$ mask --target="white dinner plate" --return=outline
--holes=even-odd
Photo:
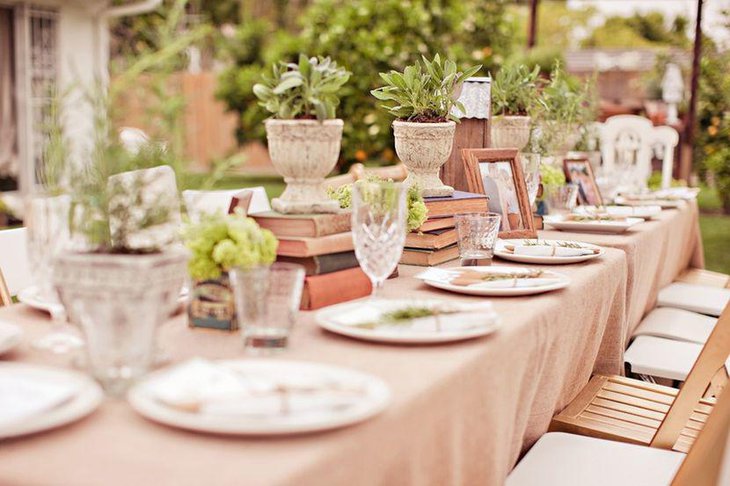
[[[45,299],[37,286],[30,286],[20,291],[17,295],[18,301],[34,309],[50,314],[54,304]],[[186,306],[189,293],[189,289],[185,286],[181,290],[178,300],[178,306]]]
[[[631,199],[621,196],[617,196],[614,200],[614,204],[621,206],[631,206],[635,207],[648,206],[658,206],[664,209],[671,209],[681,207],[686,204],[684,199]]]
[[[558,240],[515,239],[506,240],[499,239],[495,246],[494,254],[503,259],[521,263],[540,264],[566,264],[577,263],[600,257],[605,253],[605,250],[599,246],[588,243],[574,241]],[[564,243],[576,244],[583,248],[599,251],[590,255],[568,256],[518,255],[506,250],[506,244],[519,245],[523,244],[527,241],[554,246]]]
[[[15,363],[5,362],[0,364],[0,374],[8,373],[16,379],[20,377],[30,380],[40,380],[58,383],[67,383],[75,389],[75,393],[67,400],[54,407],[17,422],[0,426],[0,439],[15,437],[36,433],[59,427],[76,421],[92,413],[101,403],[104,397],[103,392],[99,385],[89,377],[81,373],[65,369]]]
[[[578,221],[566,220],[561,216],[545,216],[543,220],[545,224],[547,224],[554,228],[559,230],[580,232],[603,233],[623,233],[633,226],[645,221],[640,218],[627,218],[624,220],[609,220],[587,221]]]
[[[0,356],[10,351],[22,343],[23,332],[20,326],[9,322],[0,321]]]
[[[352,405],[344,407],[327,406],[323,403],[321,407],[307,412],[293,413],[276,412],[264,414],[216,414],[187,411],[162,403],[155,394],[155,389],[168,375],[170,368],[159,370],[149,375],[130,390],[127,397],[132,408],[146,418],[169,426],[201,432],[231,435],[271,436],[306,433],[343,427],[363,421],[381,412],[390,402],[390,391],[384,381],[374,376],[345,368],[328,365],[305,362],[261,359],[255,360],[216,361],[218,365],[229,367],[236,372],[249,375],[259,380],[270,378],[275,381],[277,376],[295,376],[304,374],[326,380],[331,385],[362,389],[362,396]]]
[[[567,287],[570,282],[570,278],[563,274],[547,270],[543,272],[546,278],[555,279],[555,281],[543,285],[529,286],[519,286],[519,280],[517,285],[500,287],[473,285],[468,286],[451,284],[446,277],[433,278],[427,277],[421,279],[428,285],[437,288],[463,294],[482,296],[523,296],[537,294],[560,289]],[[525,267],[507,266],[475,266],[473,267],[457,267],[446,269],[437,269],[443,275],[450,274],[454,275],[461,270],[469,270],[490,273],[495,272],[514,273],[531,271]]]
[[[331,332],[358,339],[377,342],[408,344],[431,344],[451,342],[465,340],[488,335],[499,328],[499,320],[497,315],[491,307],[479,311],[479,317],[482,322],[478,322],[471,326],[461,328],[443,329],[438,328],[435,318],[425,318],[422,322],[428,326],[417,329],[407,324],[392,326],[377,326],[373,328],[365,328],[344,322],[337,317],[347,314],[356,313],[365,306],[377,306],[377,312],[385,312],[409,306],[434,306],[446,304],[443,300],[435,299],[379,299],[375,304],[367,301],[343,303],[325,308],[316,314],[315,319],[319,326]],[[433,320],[433,328],[430,327]]]
[[[645,220],[649,220],[661,214],[662,210],[661,206],[657,205],[625,206],[617,206],[605,206],[601,207],[593,206],[579,206],[575,208],[573,212],[576,214],[589,215],[599,213],[607,213],[613,216],[641,218]]]

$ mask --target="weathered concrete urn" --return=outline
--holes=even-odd
[[[396,154],[408,169],[408,175],[405,181],[407,185],[417,184],[421,190],[424,196],[451,196],[454,191],[453,187],[444,185],[439,176],[439,171],[451,154],[453,143],[456,123],[452,121],[437,123],[422,123],[408,122],[396,120],[393,124]]]
[[[340,118],[321,121],[313,120],[288,120],[270,119],[265,122],[270,157],[275,168],[283,176],[287,185],[281,197],[272,200],[272,208],[281,213],[292,214],[337,212],[339,208],[338,202],[328,197],[323,184],[325,177],[334,169],[339,156],[343,127],[343,122]]]
[[[530,139],[531,123],[531,117],[527,116],[494,116],[490,122],[491,148],[516,148],[520,150],[524,149]]]

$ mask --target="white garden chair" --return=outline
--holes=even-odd
[[[26,228],[0,230],[0,306],[11,304],[11,296],[15,295],[21,290],[32,285],[32,279],[26,245]]]
[[[657,158],[662,159],[662,173],[661,188],[664,189],[671,187],[672,175],[674,163],[674,155],[675,149],[679,142],[679,134],[675,129],[669,126],[660,126],[653,129],[654,138],[653,149]]]
[[[655,139],[653,123],[649,119],[633,115],[617,115],[607,119],[601,127],[600,142],[604,170],[608,173],[618,173],[621,179],[620,190],[630,190],[645,186],[651,174],[652,147]]]

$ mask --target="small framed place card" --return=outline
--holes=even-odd
[[[578,200],[581,205],[602,206],[603,202],[601,194],[595,178],[591,164],[587,158],[567,158],[563,160],[565,176],[567,181],[578,185]]]

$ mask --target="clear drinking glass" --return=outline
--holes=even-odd
[[[82,346],[83,342],[77,329],[69,324],[66,311],[59,298],[53,283],[53,266],[55,258],[70,245],[70,229],[69,220],[71,208],[71,198],[67,195],[59,195],[33,194],[26,199],[24,221],[27,233],[27,248],[31,273],[36,286],[38,300],[46,304],[51,314],[53,324],[50,332],[34,342],[34,347],[58,354],[64,354]]]
[[[545,192],[545,200],[548,207],[548,211],[550,215],[563,215],[571,213],[577,204],[578,188],[577,184],[570,183],[563,186],[551,187]]]
[[[535,202],[539,188],[540,182],[540,164],[541,158],[540,154],[534,153],[521,153],[520,156],[521,161],[528,194],[529,202],[531,207]]]
[[[289,334],[295,322],[300,305],[305,275],[304,266],[288,263],[275,263],[270,267],[258,267],[250,269],[237,268],[230,271],[230,279],[233,289],[237,318],[246,350],[258,354],[264,354],[283,350],[287,347]]]
[[[464,213],[455,215],[455,224],[457,232],[459,252],[462,266],[490,265],[500,226],[501,216],[496,213]]]
[[[352,197],[352,231],[356,257],[361,267],[373,283],[371,298],[375,297],[385,281],[396,268],[405,244],[407,215],[406,198],[407,189],[403,184],[390,182],[371,182],[361,181],[353,184]]]

